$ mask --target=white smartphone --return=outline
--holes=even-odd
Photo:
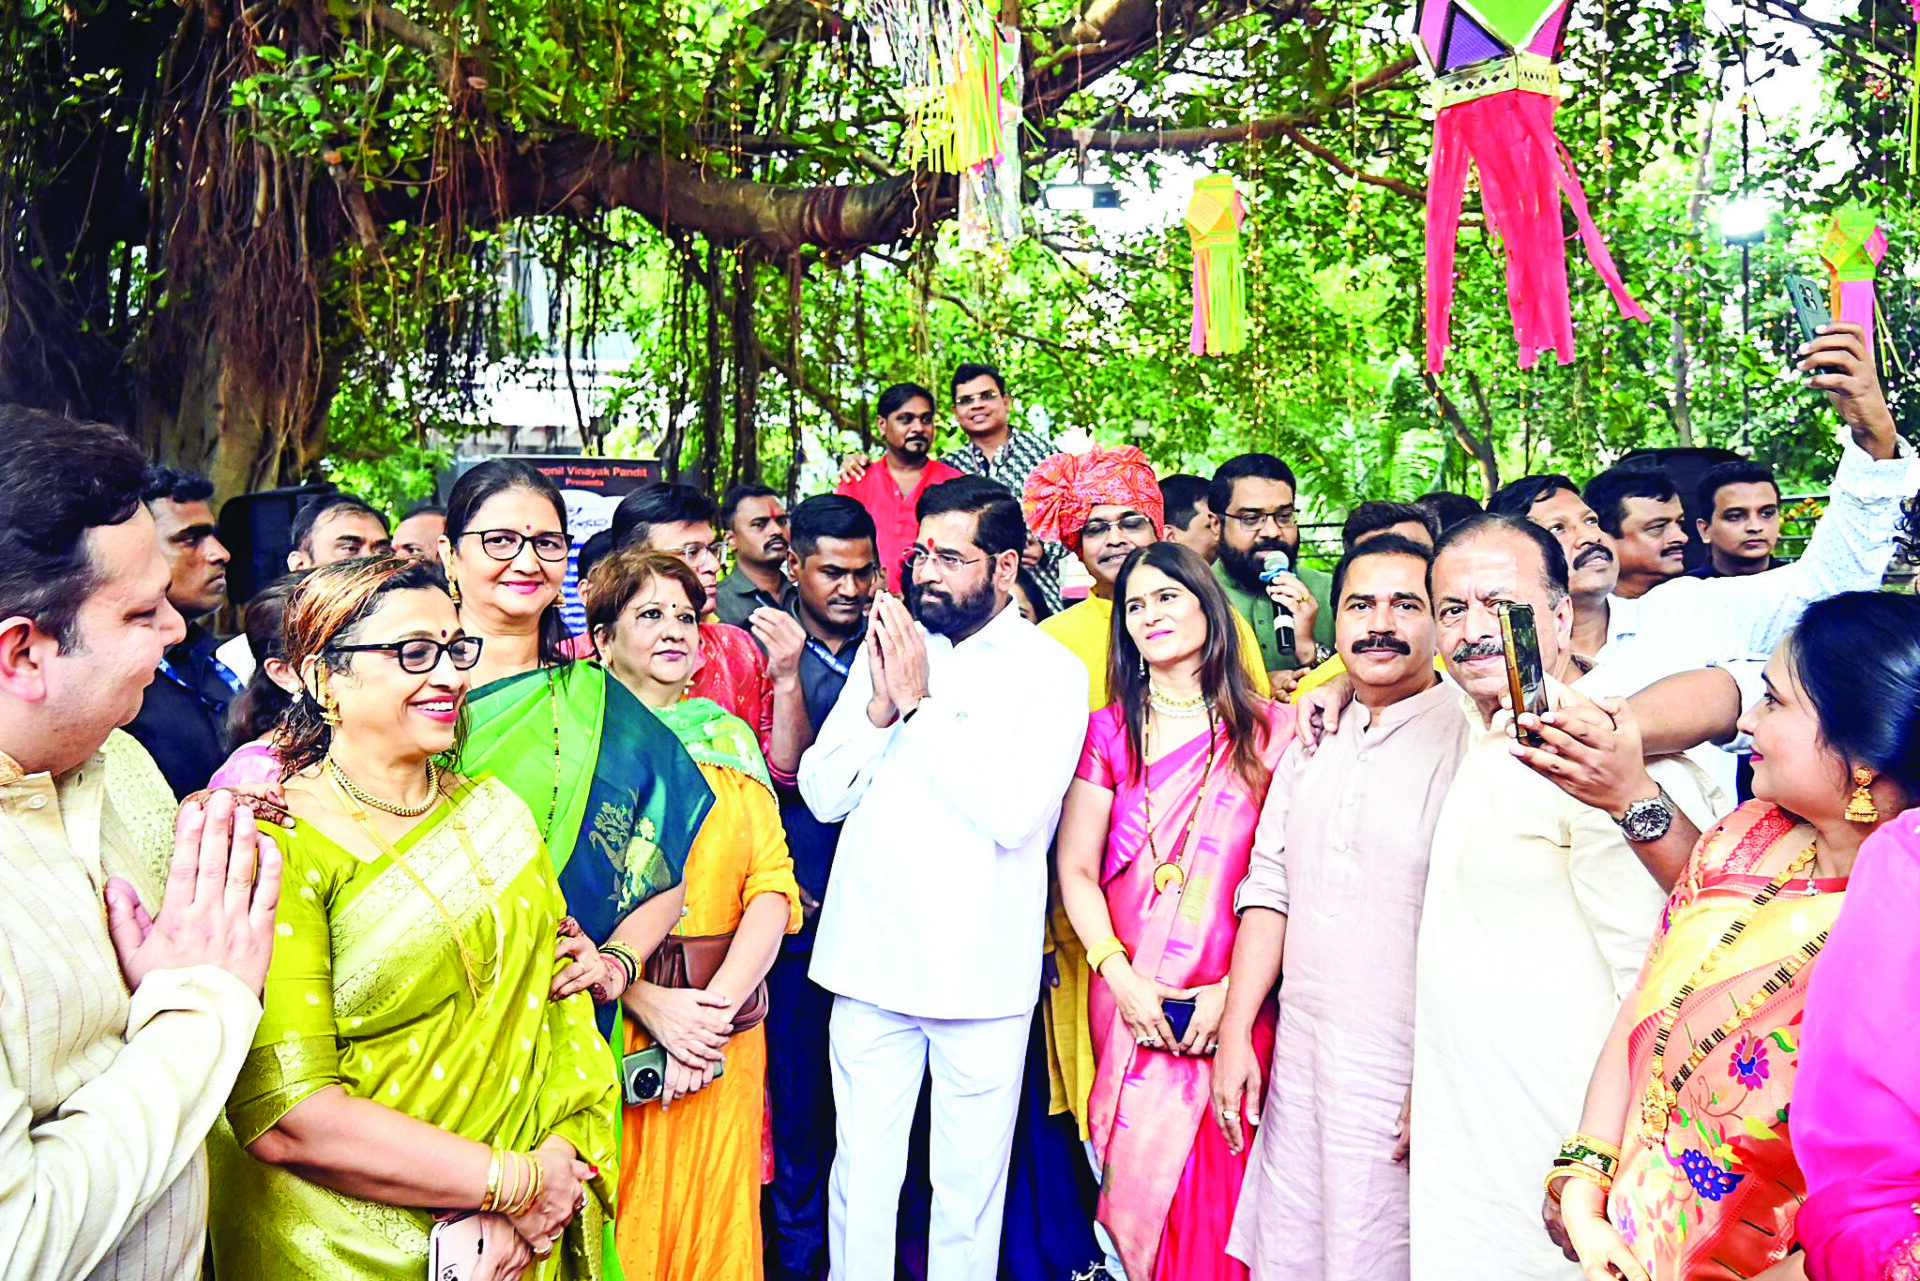
[[[469,1281],[478,1274],[478,1264],[484,1248],[483,1225],[480,1216],[471,1212],[453,1219],[435,1223],[430,1231],[428,1275],[431,1281]]]

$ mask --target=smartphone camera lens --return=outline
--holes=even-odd
[[[658,1070],[651,1067],[642,1067],[636,1069],[633,1075],[631,1093],[637,1100],[646,1101],[659,1097],[662,1090],[662,1074]]]

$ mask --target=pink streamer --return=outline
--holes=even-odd
[[[1875,289],[1873,280],[1843,281],[1838,282],[1838,320],[1860,325],[1865,332],[1865,348],[1870,355],[1874,350],[1873,326],[1875,307]]]
[[[1444,107],[1436,116],[1432,173],[1427,204],[1426,269],[1427,370],[1440,372],[1449,346],[1457,233],[1469,163],[1478,165],[1486,223],[1500,240],[1505,260],[1508,299],[1521,368],[1532,367],[1541,351],[1553,350],[1562,365],[1573,360],[1574,347],[1560,207],[1562,193],[1571,206],[1589,259],[1626,317],[1647,321],[1647,313],[1631,298],[1593,220],[1571,160],[1552,130],[1557,99],[1539,93],[1511,90]]]

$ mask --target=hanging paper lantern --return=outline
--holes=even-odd
[[[1246,344],[1247,322],[1244,261],[1239,229],[1246,216],[1246,206],[1230,175],[1211,175],[1198,180],[1184,219],[1192,240],[1194,259],[1192,279],[1193,304],[1190,349],[1194,354],[1221,355],[1241,352]]]
[[[1564,365],[1574,356],[1561,211],[1562,193],[1572,208],[1590,260],[1625,316],[1644,321],[1648,314],[1630,297],[1593,221],[1569,156],[1554,131],[1553,118],[1560,97],[1557,66],[1568,16],[1569,0],[1420,0],[1416,49],[1434,78],[1432,95],[1436,111],[1426,227],[1426,322],[1428,371],[1441,370],[1450,341],[1456,237],[1470,168],[1477,168],[1485,220],[1503,246],[1508,298],[1522,368],[1532,366],[1541,351],[1552,349]]]
[[[1888,250],[1887,234],[1877,224],[1874,214],[1865,205],[1853,204],[1842,208],[1831,220],[1819,250],[1829,272],[1831,313],[1839,320],[1860,325],[1866,332],[1866,350],[1872,355],[1876,304],[1874,281],[1876,269]]]

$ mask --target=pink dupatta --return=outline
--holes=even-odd
[[[1153,888],[1154,860],[1147,850],[1143,781],[1128,775],[1124,720],[1116,704],[1093,715],[1077,776],[1115,792],[1101,879],[1116,935],[1127,946],[1135,972],[1179,990],[1218,982],[1229,970],[1237,923],[1232,901],[1246,873],[1254,834],[1272,770],[1291,739],[1292,717],[1282,704],[1264,706],[1268,737],[1260,756],[1266,773],[1256,788],[1232,770],[1223,731],[1216,731],[1215,762],[1202,813],[1194,814],[1208,753],[1205,731],[1148,768],[1156,840],[1162,859],[1170,856],[1191,814],[1194,822],[1180,859],[1187,878],[1183,891],[1159,893]],[[1107,988],[1096,976],[1088,997],[1097,1067],[1089,1109],[1090,1130],[1104,1171],[1097,1219],[1107,1228],[1131,1277],[1152,1277],[1171,1209],[1210,1104],[1211,1059],[1137,1047]],[[1223,1244],[1240,1189],[1238,1181],[1207,1192],[1212,1212],[1223,1216],[1220,1235]]]
[[[1813,1281],[1902,1281],[1920,1277],[1920,1221],[1913,1206],[1920,1197],[1920,1054],[1916,1054],[1914,1029],[1920,1017],[1920,929],[1914,924],[1920,903],[1920,808],[1894,818],[1865,840],[1853,869],[1847,901],[1815,970],[1808,995],[1800,1071],[1792,1106],[1796,1153],[1809,1185],[1795,1228]]]

